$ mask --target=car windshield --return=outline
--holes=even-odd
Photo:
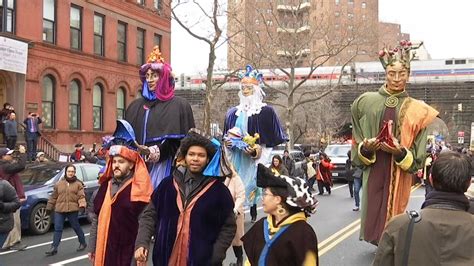
[[[23,171],[20,174],[23,185],[40,185],[49,184],[54,181],[53,180],[53,176],[54,178],[60,171],[61,173],[61,169],[53,168],[36,168],[32,167],[34,168],[27,168]]]
[[[351,146],[349,145],[330,145],[328,146],[327,146],[324,152],[330,157],[346,157],[348,152],[351,148]]]

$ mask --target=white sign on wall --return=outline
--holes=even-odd
[[[470,149],[473,150],[474,150],[474,122],[472,122],[471,125],[471,129],[470,144]]]
[[[17,73],[26,74],[27,69],[27,65],[28,45],[27,43],[0,36],[0,69]]]

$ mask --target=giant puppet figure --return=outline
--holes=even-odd
[[[230,150],[229,154],[231,162],[241,178],[245,186],[246,196],[246,205],[251,205],[251,214],[252,222],[256,222],[256,210],[257,190],[256,181],[257,165],[259,162],[266,163],[269,161],[271,151],[273,147],[285,142],[286,137],[283,131],[279,120],[273,108],[262,102],[265,95],[261,87],[262,83],[262,74],[255,70],[248,64],[245,73],[241,74],[241,81],[239,93],[240,104],[228,110],[225,119],[224,130],[226,145]]]
[[[153,187],[156,188],[163,178],[170,175],[171,171],[172,162],[180,144],[180,140],[186,135],[189,129],[195,127],[193,115],[190,104],[184,99],[174,95],[174,79],[171,72],[172,70],[170,65],[164,62],[158,47],[159,46],[155,46],[146,63],[140,68],[139,72],[142,83],[142,97],[133,101],[126,110],[125,118],[132,126],[138,142],[140,146],[141,153],[146,155],[145,158],[150,175],[152,179]]]
[[[378,243],[386,224],[392,217],[405,211],[409,198],[412,181],[412,175],[417,169],[421,169],[426,158],[427,126],[437,116],[438,112],[422,101],[409,97],[405,89],[410,73],[410,62],[414,55],[412,51],[420,47],[412,47],[411,42],[401,41],[399,46],[391,50],[385,49],[379,52],[380,60],[386,72],[386,81],[377,92],[365,92],[355,100],[351,108],[352,116],[354,143],[352,149],[352,157],[353,163],[364,168],[363,177],[363,191],[360,239],[374,244]]]

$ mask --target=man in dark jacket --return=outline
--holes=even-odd
[[[33,161],[36,159],[37,147],[38,138],[41,136],[39,129],[39,125],[42,123],[42,119],[39,117],[37,113],[30,112],[23,122],[25,126],[25,134],[27,143],[28,159],[28,160]]]
[[[12,157],[13,151],[7,148],[0,148],[0,178],[5,180],[9,182],[15,189],[18,197],[21,201],[25,201],[26,199],[22,182],[18,174],[19,173],[24,170],[26,162],[26,150],[24,146],[20,145],[19,148],[19,155],[16,159]],[[5,249],[25,250],[27,246],[21,243],[21,229],[20,210],[18,209],[14,214],[14,227],[10,232],[3,246],[4,250]]]
[[[290,157],[289,152],[288,150],[284,150],[284,153],[282,159],[284,167],[285,166],[289,173],[289,176],[292,177],[295,175],[295,163],[294,159]]]
[[[398,215],[391,220],[383,233],[375,258],[374,265],[388,266],[393,265],[474,265],[473,245],[474,241],[474,216],[468,212],[469,202],[464,194],[470,185],[471,179],[470,172],[472,167],[466,156],[453,152],[445,152],[434,162],[430,179],[434,189],[427,196],[419,215],[415,212],[409,217],[405,214]]]
[[[13,229],[14,221],[13,214],[16,210],[20,208],[21,204],[19,200],[15,190],[7,180],[0,179],[0,238],[0,247],[3,245],[8,236],[9,232]]]
[[[135,246],[135,258],[141,265],[146,263],[151,236],[155,235],[155,243],[153,251],[153,265],[221,265],[226,256],[226,250],[230,247],[236,231],[236,223],[233,211],[234,204],[232,196],[226,186],[214,177],[205,175],[209,162],[216,162],[212,158],[217,151],[209,139],[191,131],[186,138],[182,140],[173,174],[162,181],[152,196],[152,200],[143,213],[139,221],[139,229]]]

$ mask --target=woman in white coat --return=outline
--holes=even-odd
[[[244,235],[244,207],[243,205],[245,201],[245,187],[239,175],[232,169],[233,173],[232,177],[226,179],[224,183],[228,188],[233,198],[234,202],[234,212],[236,216],[236,221],[237,227],[236,234],[233,240],[232,245],[234,253],[237,259],[236,263],[230,263],[231,266],[243,266],[243,243],[240,238]]]

